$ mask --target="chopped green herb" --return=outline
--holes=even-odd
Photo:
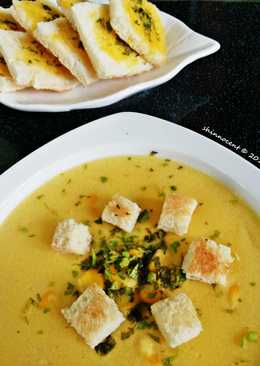
[[[39,200],[44,197],[44,194],[41,194],[36,197],[38,200]]]
[[[246,339],[250,342],[256,342],[258,339],[258,334],[254,331],[249,331],[246,336]]]
[[[128,330],[129,331],[121,332],[121,340],[123,340],[127,339],[132,335],[134,334],[134,327],[129,327]]]
[[[42,335],[44,333],[43,330],[38,330],[37,333],[38,335]]]
[[[73,270],[72,269],[72,274],[73,278],[75,278],[79,276],[79,271]]]
[[[152,156],[156,155],[157,154],[159,153],[156,151],[151,151],[149,155]]]
[[[108,177],[104,176],[101,176],[100,179],[102,183],[104,183],[108,181]]]
[[[139,321],[137,325],[137,329],[143,330],[144,329],[151,329],[153,326],[152,322],[150,322],[146,320],[141,320],[143,321]]]
[[[111,335],[107,337],[103,342],[99,344],[95,347],[95,351],[100,355],[102,356],[107,354],[112,351],[113,348],[115,347],[116,343],[115,339],[111,336]]]
[[[66,183],[67,185],[71,183],[72,181],[71,177],[70,179],[68,179]]]
[[[86,168],[87,170],[88,164],[84,164],[83,167],[84,171]]]
[[[140,189],[143,191],[147,190],[147,187],[146,186],[142,186]]]
[[[103,222],[102,218],[101,217],[97,219],[94,221],[96,224],[102,224]]]
[[[173,363],[176,357],[175,356],[171,356],[166,358],[163,360],[163,366],[173,366]]]
[[[44,308],[43,311],[44,314],[46,314],[50,312],[50,309],[48,308]]]
[[[28,233],[28,231],[29,231],[27,227],[21,227],[20,226],[19,231],[23,233]]]
[[[163,192],[159,192],[158,196],[161,197],[165,197],[165,193]]]
[[[178,188],[174,185],[170,186],[170,188],[172,191],[176,191],[177,189]]]
[[[127,160],[132,160],[132,157],[127,157]]]
[[[75,290],[75,285],[70,282],[68,282],[67,285],[67,287],[64,293],[65,296],[72,295],[73,295],[73,294]]]
[[[180,245],[180,242],[178,241],[174,241],[171,245],[171,247],[175,254],[176,252],[177,254],[177,251]]]
[[[93,247],[91,253],[91,258],[92,266],[95,267],[97,259],[95,250]]]
[[[148,333],[148,334],[155,342],[160,343],[160,337],[153,334],[152,333]]]
[[[137,221],[140,223],[142,223],[148,221],[150,217],[149,211],[146,209],[144,209],[140,214]]]
[[[154,172],[154,169],[152,168],[149,169],[150,172]]]
[[[178,169],[179,170],[183,169],[183,166],[182,165],[178,166],[177,170]]]
[[[256,286],[256,282],[250,282],[250,286],[255,287]]]
[[[217,239],[220,235],[220,231],[219,230],[215,230],[214,232],[210,237],[210,239],[214,240]]]
[[[147,282],[150,283],[154,283],[156,280],[156,273],[152,272],[149,272],[147,276]]]

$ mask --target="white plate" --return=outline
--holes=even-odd
[[[120,100],[143,90],[154,87],[166,82],[172,78],[186,66],[194,61],[217,51],[220,47],[219,43],[211,39],[193,31],[189,28],[181,21],[165,13],[161,13],[167,30],[168,62],[160,68],[156,68],[150,71],[135,77],[110,80],[100,81],[88,87],[79,86],[70,91],[59,93],[45,91],[25,90],[13,93],[0,94],[0,103],[12,108],[25,111],[38,111],[53,112],[68,111],[76,109],[84,109],[101,107],[112,104]]]
[[[229,150],[207,138],[187,129],[169,122],[151,116],[135,113],[127,112],[113,115],[100,119],[76,129],[50,142],[23,159],[0,176],[0,222],[18,205],[20,201],[48,180],[62,171],[85,162],[109,156],[146,154],[153,150],[158,151],[160,155],[182,161],[215,177],[234,190],[241,196],[260,214],[260,170]]]

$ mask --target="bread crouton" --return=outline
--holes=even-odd
[[[191,219],[193,213],[196,208],[198,203],[195,199],[186,197],[181,195],[173,194],[168,194],[165,199],[159,221],[158,228],[163,230],[167,232],[173,232],[178,235],[182,235],[188,233],[188,229]]]
[[[91,348],[95,348],[100,343],[108,336],[119,327],[121,323],[125,320],[123,315],[119,310],[115,302],[109,297],[106,294],[97,284],[93,284],[88,287],[78,299],[69,308],[61,310],[63,314],[68,323],[69,323]]]
[[[185,273],[187,278],[193,280],[197,280],[211,284],[217,284],[226,285],[227,279],[227,274],[233,261],[230,248],[227,246],[219,244],[212,240],[201,238],[202,239],[195,240],[190,246],[186,254],[184,259],[182,268]]]
[[[201,324],[191,300],[189,298],[185,293],[179,293],[178,295],[172,298],[168,298],[160,301],[156,303],[151,306],[151,310],[159,329],[170,347],[174,348],[198,336],[202,330]]]
[[[120,38],[126,42],[133,49],[139,54],[143,56],[148,62],[154,65],[159,66],[165,62],[167,57],[166,36],[159,9],[149,1],[145,0],[110,0],[110,9],[111,25]]]
[[[102,5],[86,2],[76,3],[71,9],[74,27],[77,29],[84,47],[100,79],[105,79],[135,75],[151,69],[152,65],[148,63],[141,57],[123,41],[121,40],[113,30],[110,24],[109,7],[108,5]]]
[[[85,255],[89,251],[92,238],[87,226],[82,224],[77,223],[74,219],[66,219],[58,224],[53,237],[52,246],[55,250],[66,253],[71,253],[81,255]]]
[[[135,203],[124,197],[117,194],[113,196],[111,201],[109,201],[102,213],[102,220],[106,222],[116,226],[125,231],[129,233],[133,230],[137,221],[139,215],[141,211],[140,207]]]

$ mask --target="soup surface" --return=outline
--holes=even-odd
[[[256,332],[260,337],[260,219],[247,205],[222,184],[202,173],[179,163],[152,156],[117,157],[95,161],[62,173],[41,187],[18,206],[0,227],[0,259],[1,265],[0,288],[0,321],[1,327],[0,366],[50,366],[111,366],[148,365],[205,366],[260,365],[260,342],[240,342],[248,331]],[[113,335],[117,344],[109,354],[101,356],[87,346],[72,328],[68,326],[60,312],[61,308],[69,305],[75,300],[72,289],[80,275],[79,263],[82,259],[77,256],[58,253],[52,250],[50,244],[57,223],[66,218],[73,218],[79,222],[88,223],[94,239],[93,247],[97,248],[102,240],[111,235],[112,226],[99,222],[102,210],[113,194],[119,193],[127,197],[149,212],[147,220],[136,225],[133,235],[141,242],[147,229],[153,230],[158,221],[165,193],[174,191],[195,198],[200,203],[192,218],[187,236],[181,237],[168,233],[165,237],[168,248],[177,240],[181,245],[175,250],[169,250],[169,261],[179,262],[193,239],[201,236],[210,237],[219,243],[231,246],[234,262],[230,273],[227,287],[213,286],[197,281],[186,281],[173,293],[185,292],[191,299],[198,312],[203,328],[202,333],[196,338],[175,349],[168,348],[158,330],[144,326],[133,326],[127,320]],[[235,304],[231,304],[231,288],[236,289]],[[123,336],[130,328],[135,328],[128,337]]]

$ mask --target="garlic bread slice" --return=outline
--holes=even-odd
[[[62,91],[70,89],[77,85],[76,79],[70,74],[68,70],[61,65],[59,61],[27,33],[23,32],[0,30],[0,51],[14,80],[20,85],[26,87],[32,87],[36,89],[44,89],[58,91]]]
[[[39,23],[33,34],[38,41],[55,55],[64,66],[85,86],[97,81],[97,77],[95,71],[83,46],[76,31],[71,26],[67,19],[63,18],[59,18],[52,21]]]
[[[157,66],[159,66],[165,62],[167,57],[167,52],[165,30],[162,22],[160,13],[158,8],[147,0],[110,0],[110,9],[111,25],[120,38],[129,44],[132,49],[133,49],[145,58],[149,62]]]
[[[54,55],[58,58],[61,63],[85,86],[90,84],[97,80],[96,74],[92,66],[88,56],[83,47],[79,37],[76,31],[74,31],[67,19],[59,14],[56,7],[51,7],[50,5],[46,5],[45,0],[38,0],[34,1],[22,0],[20,1],[14,0],[14,15],[17,20],[28,32],[32,33],[36,40],[39,42]]]
[[[79,34],[84,47],[87,52],[94,67],[99,77],[105,79],[135,75],[151,69],[152,65],[148,63],[133,50],[123,41],[121,40],[113,30],[110,24],[109,6],[84,2],[75,4],[71,9],[74,24]]]
[[[5,61],[1,54],[0,55],[0,92],[10,92],[22,89],[23,87],[16,84],[15,82],[12,78],[9,71]],[[0,30],[5,30],[22,31],[22,29],[19,24],[15,21],[11,14],[11,13],[10,9],[8,9],[0,7]]]

